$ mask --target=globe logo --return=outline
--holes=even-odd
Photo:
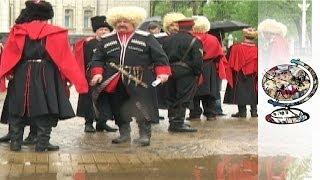
[[[264,75],[262,81],[262,86],[264,91],[271,99],[268,100],[268,103],[276,107],[282,107],[275,110],[269,114],[265,118],[267,122],[278,124],[293,124],[303,122],[309,119],[310,115],[300,109],[293,107],[304,103],[310,99],[315,93],[318,87],[318,80],[317,76],[315,72],[310,66],[303,62],[298,59],[293,59],[289,62],[292,64],[284,64],[278,65],[268,70]]]

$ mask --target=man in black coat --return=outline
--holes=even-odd
[[[171,72],[167,56],[155,38],[147,32],[136,30],[137,26],[146,18],[146,12],[143,8],[133,7],[116,7],[108,10],[108,23],[115,27],[116,31],[107,35],[97,46],[97,50],[94,54],[92,60],[92,73],[93,77],[91,81],[91,86],[101,82],[105,86],[104,90],[109,94],[113,114],[116,123],[119,127],[120,137],[112,140],[115,144],[127,142],[131,140],[130,133],[131,130],[130,125],[131,118],[135,117],[139,127],[139,132],[140,138],[133,141],[139,145],[146,146],[150,145],[151,131],[151,120],[158,117],[154,110],[156,103],[153,98],[155,89],[150,84],[157,79],[161,82],[166,82]]]
[[[110,108],[111,110],[108,100],[108,95],[104,93],[101,93],[98,104],[99,112],[99,118],[94,109],[92,101],[91,94],[87,93],[88,94],[80,94],[78,101],[77,111],[76,115],[85,118],[85,127],[84,131],[87,132],[103,131],[105,130],[108,132],[114,132],[118,130],[113,128],[112,128],[107,125],[106,122],[107,119],[113,119]],[[86,71],[91,61],[93,55],[96,50],[96,46],[103,36],[111,32],[113,29],[106,21],[106,16],[96,16],[91,18],[92,29],[96,36],[80,40],[76,43],[75,48],[75,55],[78,62],[83,72],[83,73],[87,74]],[[94,129],[93,124],[95,118],[97,120],[96,129]],[[91,77],[86,77],[89,79]]]
[[[201,74],[203,61],[202,57],[203,55],[202,45],[200,41],[191,34],[194,23],[194,19],[184,19],[176,22],[178,26],[179,31],[165,39],[163,46],[163,48],[168,56],[173,72],[173,76],[169,79],[168,83],[169,95],[168,93],[167,103],[169,106],[168,113],[170,125],[169,127],[169,131],[174,132],[196,132],[197,130],[184,123],[186,110],[189,106],[196,92],[198,83],[198,78]]]

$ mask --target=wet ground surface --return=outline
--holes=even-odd
[[[91,134],[83,132],[84,128],[84,120],[81,118],[75,118],[68,120],[59,122],[58,126],[52,131],[51,143],[60,146],[60,151],[51,153],[34,153],[34,146],[23,146],[22,152],[14,153],[9,151],[9,144],[4,143],[0,144],[0,179],[10,178],[37,179],[107,179],[128,179],[128,175],[132,179],[200,179],[215,179],[217,166],[220,159],[227,155],[234,157],[257,159],[257,119],[252,118],[236,119],[229,116],[236,111],[236,106],[226,106],[222,107],[228,116],[219,117],[213,121],[206,121],[204,117],[200,122],[188,122],[194,127],[198,128],[198,133],[168,133],[168,119],[161,120],[159,124],[153,125],[152,130],[152,141],[150,147],[139,147],[130,143],[119,145],[111,144],[111,140],[118,136],[118,132],[114,133],[99,132]],[[138,131],[136,123],[132,121],[132,139],[138,137]],[[0,136],[6,134],[8,126],[0,124]],[[76,106],[77,98],[74,94],[71,98],[74,107]],[[161,111],[160,114],[166,116],[167,111]],[[30,128],[26,127],[25,135],[26,137]],[[110,121],[109,125],[115,127],[114,122]],[[3,102],[4,96],[1,94],[0,101]]]

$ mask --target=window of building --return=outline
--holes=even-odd
[[[73,28],[73,10],[71,9],[66,9],[65,12],[65,27],[69,28]]]
[[[90,10],[85,10],[84,13],[84,24],[83,24],[85,29],[89,29],[90,27],[90,19],[93,15],[93,12]]]

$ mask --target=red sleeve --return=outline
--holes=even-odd
[[[165,65],[163,66],[159,66],[155,67],[155,71],[156,75],[166,74],[167,75],[171,75],[172,73],[171,74],[171,70],[170,66]]]
[[[103,74],[104,70],[102,67],[94,67],[93,69],[92,67],[91,74],[93,76],[99,74]]]

